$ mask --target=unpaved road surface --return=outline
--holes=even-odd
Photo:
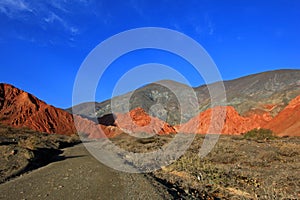
[[[82,144],[65,149],[63,155],[62,155],[65,159],[54,162],[36,170],[23,175],[0,185],[0,199],[27,199],[25,200],[36,199],[172,199],[164,186],[154,182],[151,178],[146,177],[142,174],[133,174],[118,172],[102,164],[90,155]]]

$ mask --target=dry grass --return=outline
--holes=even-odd
[[[172,164],[154,172],[152,174],[156,179],[165,184],[177,194],[176,198],[191,199],[300,199],[300,138],[295,137],[285,138],[273,138],[268,140],[260,139],[247,139],[243,136],[221,136],[218,142],[212,151],[204,158],[197,156],[205,136],[197,135],[191,146],[181,158]],[[134,152],[147,152],[155,150],[161,145],[167,145],[173,136],[157,136],[147,139],[136,139],[129,137],[124,135],[114,139],[113,142],[121,147]]]

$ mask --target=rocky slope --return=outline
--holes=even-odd
[[[128,94],[114,98],[115,110],[120,111],[112,114],[110,100],[102,103],[95,103],[91,102],[79,105],[74,108],[81,116],[77,115],[73,116],[67,112],[49,105],[30,94],[7,84],[0,84],[0,123],[16,127],[26,127],[37,131],[70,135],[78,132],[90,138],[113,137],[123,132],[133,133],[166,134],[177,132],[206,133],[240,134],[255,128],[269,128],[279,135],[300,135],[299,129],[300,109],[300,70],[279,70],[249,76],[234,80],[224,82],[227,91],[228,105],[210,105],[210,99],[208,93],[207,86],[202,86],[194,89],[198,99],[192,99],[189,86],[170,81],[165,81],[148,85]],[[192,104],[199,100],[200,110],[194,110],[187,106],[181,106],[177,100],[183,96]],[[130,103],[130,111],[124,110],[124,103],[128,99]],[[212,113],[216,113],[216,118],[211,119]],[[180,118],[181,112],[184,112],[183,119]],[[92,113],[95,104],[96,113]]]
[[[247,76],[237,79],[231,81],[227,81],[223,84],[225,84],[227,98],[228,104],[232,106],[242,115],[246,115],[247,112],[255,110],[264,112],[265,111],[269,112],[273,117],[277,115],[291,100],[300,94],[300,70],[275,70]]]
[[[139,107],[143,108],[146,112],[167,122],[172,125],[176,125],[181,122],[185,123],[199,113],[206,110],[211,107],[219,105],[226,105],[234,107],[240,115],[246,117],[255,114],[261,115],[263,113],[269,114],[273,117],[277,115],[288,103],[291,100],[300,94],[300,70],[275,70],[247,76],[237,79],[229,81],[224,81],[224,85],[226,90],[227,102],[220,102],[216,105],[211,106],[208,88],[205,84],[193,89],[198,99],[199,107],[198,111],[183,106],[192,103],[188,92],[189,86],[180,83],[169,81],[154,83],[145,86],[127,94],[113,98],[115,105],[120,112],[129,112],[123,107],[129,98],[130,110]],[[111,105],[111,100],[100,103],[95,103],[95,113],[93,107],[94,103],[81,104],[74,107],[77,113],[83,116],[92,117],[101,117],[112,112]],[[178,96],[183,97],[183,105],[179,105]],[[183,110],[185,114],[181,120],[180,114]]]
[[[76,134],[77,132],[86,134],[93,138],[104,137],[104,134],[110,137],[114,136],[121,132],[115,127],[107,126],[99,124],[96,124],[92,121],[79,116],[74,116],[75,118],[76,126],[75,127],[73,116],[69,113],[61,109],[51,106],[40,100],[34,96],[11,85],[0,83],[0,123],[14,127],[23,127],[31,129],[36,131],[50,133],[54,133],[68,135]]]
[[[84,137],[96,139],[96,138],[113,137],[122,133],[123,133],[122,130],[115,126],[108,126],[101,124],[95,122],[89,119],[85,118],[84,118],[78,115],[75,115],[74,117],[74,121],[79,134]]]
[[[270,129],[280,136],[286,135],[293,136],[300,136],[300,95],[292,100],[277,116],[273,118],[270,113],[265,111],[257,112],[257,110],[248,113],[247,116],[243,116],[238,113],[234,107],[230,106],[218,106],[205,110],[185,123],[176,126],[172,126],[161,120],[148,114],[141,108],[134,109],[127,113],[117,113],[113,115],[106,115],[97,120],[100,124],[79,116],[75,116],[78,126],[83,133],[86,133],[89,138],[100,138],[105,136],[114,137],[124,132],[128,133],[134,136],[143,137],[140,133],[145,133],[145,136],[150,136],[147,134],[167,134],[179,132],[201,134],[214,133],[218,133],[230,135],[239,135],[256,128],[265,128]]]
[[[273,130],[276,134],[281,135],[300,136],[300,95],[299,95],[288,104],[277,116],[264,126],[266,128]]]
[[[172,125],[178,124],[182,121],[186,121],[196,114],[196,110],[190,109],[189,104],[180,105],[178,98],[184,99],[184,101],[189,100],[197,101],[197,98],[190,97],[194,92],[191,88],[186,85],[174,81],[167,80],[153,83],[152,83],[134,91],[114,98],[100,103],[94,102],[85,103],[77,105],[72,108],[66,109],[69,111],[89,118],[100,117],[115,112],[122,113],[126,113],[133,109],[140,107],[141,108],[152,116],[160,119],[167,122]],[[185,114],[181,120],[180,114],[183,109]],[[125,105],[129,101],[129,110],[127,110]],[[112,103],[115,106],[112,110]]]
[[[90,138],[114,137],[122,133],[124,130],[134,132],[165,134],[174,133],[175,129],[171,126],[158,118],[150,116],[141,108],[137,108],[125,114],[119,113],[115,116],[111,115],[104,116],[97,121],[82,117],[78,115],[73,115],[63,110],[47,104],[34,96],[11,85],[0,83],[0,123],[15,127],[25,127],[37,131],[49,133],[55,133],[67,135],[71,135],[77,133],[77,132]]]
[[[77,128],[81,134],[85,135],[89,138],[93,138],[114,137],[124,132],[135,136],[142,137],[157,134],[168,134],[176,132],[175,128],[163,121],[155,117],[149,115],[141,108],[136,108],[125,114],[121,113],[117,113],[113,115],[106,115],[96,121],[76,115],[74,116],[74,120]]]
[[[177,130],[180,130],[180,132],[205,134],[208,133],[219,133],[233,135],[238,135],[246,132],[256,128],[263,128],[270,129],[277,135],[282,136],[286,135],[291,136],[300,136],[300,95],[295,98],[291,100],[289,104],[277,115],[273,118],[269,112],[265,111],[261,111],[259,112],[255,109],[250,112],[248,112],[247,116],[242,116],[238,113],[234,107],[230,106],[217,106],[213,108],[210,108],[194,117],[186,123],[182,124],[181,126],[177,126]],[[213,112],[215,112],[215,118],[212,118]],[[266,105],[265,107],[270,108],[271,106]]]
[[[147,114],[143,109],[138,107],[130,111],[129,113],[123,114],[122,113],[116,114],[116,125],[121,128],[125,132],[133,134],[135,133],[166,134],[174,133],[176,132],[175,128],[170,125],[167,123],[155,117],[153,117]]]
[[[26,127],[37,131],[51,133],[55,133],[69,135],[76,133],[76,130],[74,126],[72,115],[61,109],[53,107],[38,99],[34,96],[11,85],[0,83],[0,123],[8,125],[15,127]]]
[[[180,131],[186,133],[193,133],[202,134],[213,133],[211,134],[218,133],[234,135],[238,135],[246,132],[255,128],[261,127],[260,123],[248,117],[244,117],[239,115],[237,111],[231,106],[216,106],[218,107],[211,108],[201,113],[184,124],[180,126]],[[215,112],[215,114],[212,113]]]

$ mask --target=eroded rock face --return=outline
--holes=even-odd
[[[244,117],[239,115],[237,111],[231,106],[216,106],[218,107],[211,108],[205,111],[200,113],[200,114],[181,126],[179,130],[181,131],[179,132],[190,133],[204,134],[211,133],[215,134],[217,133],[234,135],[238,135],[253,129],[261,126],[258,122],[249,117]]]
[[[61,109],[51,106],[40,100],[34,96],[11,85],[0,83],[0,123],[1,123],[15,127],[26,127],[37,131],[51,133],[55,133],[69,135],[76,133],[76,130],[74,126],[72,115],[68,113]]]
[[[300,94],[290,102],[278,115],[273,118],[269,112],[255,109],[248,112],[245,116],[241,116],[233,107],[229,106],[225,106],[223,107],[219,106],[212,108],[200,113],[199,115],[193,118],[188,122],[177,127],[177,130],[182,132],[203,134],[210,133],[235,134],[241,134],[251,130],[255,128],[262,128],[271,129],[277,135],[282,136],[286,135],[291,136],[300,136]],[[212,111],[217,112],[216,116],[212,121]],[[274,106],[267,105],[266,107],[274,108]],[[223,123],[223,127],[221,127]]]
[[[246,114],[243,116],[251,119],[251,120],[257,124],[259,124],[259,127],[255,127],[257,128],[261,128],[263,127],[273,119],[273,118],[270,112],[268,111],[263,111],[258,109],[254,109],[250,111]]]
[[[141,133],[160,134],[166,134],[175,133],[176,131],[174,127],[163,121],[155,117],[153,117],[147,114],[142,108],[138,107],[125,114],[120,113],[116,114],[116,126],[117,126],[126,132],[135,133]]]
[[[300,136],[300,95],[299,95],[291,101],[290,102],[283,110],[268,123],[263,127],[273,130],[276,134],[283,136],[283,135],[296,136]]]
[[[122,133],[122,132],[118,127],[114,126],[107,126],[100,124],[94,122],[88,119],[82,117],[78,115],[76,115],[74,116],[74,120],[77,129],[81,136],[82,135],[86,135],[86,137],[95,139],[99,138],[114,137]]]

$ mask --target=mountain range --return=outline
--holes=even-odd
[[[276,70],[247,76],[229,81],[224,81],[227,101],[226,106],[233,106],[241,116],[246,116],[253,113],[262,113],[269,112],[274,118],[288,103],[288,102],[300,94],[300,70]],[[200,112],[204,111],[211,107],[210,102],[210,95],[207,85],[203,85],[198,87],[193,88],[197,96],[198,100],[199,110],[192,112],[180,120],[180,109],[185,109],[179,103],[174,93],[184,96],[187,95],[188,86],[183,84],[172,81],[167,81],[169,85],[175,86],[170,89],[163,86],[165,81],[147,85],[132,92],[113,98],[114,104],[118,111],[126,112],[125,103],[130,98],[130,110],[139,107],[143,108],[146,112],[167,122],[172,125],[176,125],[181,121],[186,122]],[[86,117],[101,117],[104,115],[112,113],[111,104],[111,99],[100,103],[86,103],[75,106],[76,113]],[[162,105],[159,107],[152,107],[157,104]],[[223,101],[220,105],[224,105]],[[71,108],[67,110],[71,112]],[[182,103],[187,105],[187,102]]]
[[[131,92],[100,103],[89,102],[74,106],[77,115],[71,115],[72,109],[63,110],[47,104],[34,96],[11,85],[0,83],[0,123],[16,127],[25,127],[42,132],[64,134],[70,135],[78,132],[92,138],[97,138],[105,136],[113,137],[123,132],[139,132],[161,134],[167,134],[176,132],[197,133],[213,133],[209,128],[212,112],[220,112],[219,118],[222,122],[221,133],[226,134],[241,134],[255,128],[267,128],[272,130],[278,135],[285,135],[300,136],[300,70],[277,70],[247,76],[224,82],[227,100],[216,105],[211,105],[208,86],[204,85],[193,88],[197,98],[199,109],[188,112],[181,117],[182,109],[190,109],[179,104],[178,95],[187,96],[190,88],[186,85],[172,81],[163,81],[147,85]],[[112,113],[111,103],[112,101],[118,112]],[[124,105],[129,99],[129,112]],[[171,87],[163,87],[166,83]]]

